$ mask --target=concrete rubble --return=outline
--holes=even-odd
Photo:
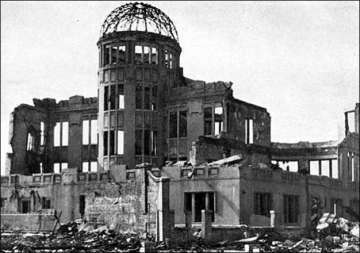
[[[243,237],[236,240],[213,241],[204,237],[200,228],[192,228],[191,237],[186,241],[178,241],[174,238],[158,242],[149,234],[121,233],[117,231],[116,226],[96,225],[83,222],[79,220],[60,225],[56,232],[52,233],[27,233],[23,234],[14,232],[1,234],[1,252],[185,252],[297,252],[359,252],[360,247],[359,236],[359,222],[352,222],[348,220],[329,213],[324,213],[319,220],[316,226],[316,236],[292,236],[284,231],[280,231],[262,228],[255,228],[244,225],[239,228],[242,232]]]

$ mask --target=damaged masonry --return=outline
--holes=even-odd
[[[359,208],[359,102],[353,110],[345,112],[345,138],[341,141],[282,143],[271,142],[270,135],[271,120],[269,112],[265,108],[234,98],[231,81],[207,83],[190,79],[184,76],[180,61],[181,50],[176,29],[169,17],[160,10],[148,4],[128,3],[112,11],[103,23],[99,41],[98,97],[86,98],[77,95],[63,101],[47,98],[33,100],[34,105],[21,104],[11,113],[9,141],[13,152],[7,154],[6,175],[1,177],[1,246],[4,251],[35,250],[42,253],[60,249],[64,252],[104,252],[181,250],[188,249],[200,251],[208,249],[250,251],[255,252],[285,250],[299,252],[319,252],[323,249],[339,252],[359,250]],[[348,116],[354,116],[354,126],[348,123]]]

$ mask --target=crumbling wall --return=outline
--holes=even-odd
[[[46,231],[48,232],[53,230],[56,220],[53,214],[30,213],[32,214],[1,214],[1,231],[31,231],[35,232]]]

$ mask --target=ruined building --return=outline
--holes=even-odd
[[[163,224],[167,224],[160,234],[177,225],[186,223],[186,216],[195,224],[202,220],[202,210],[208,211],[214,224],[232,226],[243,224],[266,226],[269,222],[271,210],[276,214],[277,225],[286,226],[308,227],[312,213],[320,211],[312,208],[314,202],[323,211],[335,212],[350,218],[359,213],[359,103],[350,113],[355,115],[355,129],[346,122],[346,138],[340,142],[325,142],[317,143],[301,142],[293,144],[272,143],[270,134],[271,118],[266,109],[233,97],[232,83],[222,82],[209,83],[192,80],[184,76],[180,62],[181,50],[176,29],[169,17],[155,7],[141,3],[129,3],[113,10],[102,24],[100,38],[97,43],[99,54],[98,83],[98,97],[90,98],[74,96],[65,101],[57,102],[53,99],[34,99],[34,105],[21,104],[11,113],[10,128],[10,142],[13,152],[8,154],[7,175],[1,178],[1,199],[2,223],[8,226],[28,224],[30,216],[16,216],[17,212],[34,214],[40,210],[54,209],[62,212],[62,220],[69,220],[82,217],[103,222],[126,224],[132,228],[149,231]]]

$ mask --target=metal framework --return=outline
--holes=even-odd
[[[103,24],[101,28],[100,36],[114,32],[119,31],[142,31],[160,34],[166,36],[170,37],[178,42],[178,34],[176,28],[170,18],[164,13],[159,9],[148,4],[135,2],[136,3],[129,3],[121,6],[115,9],[108,15]]]

